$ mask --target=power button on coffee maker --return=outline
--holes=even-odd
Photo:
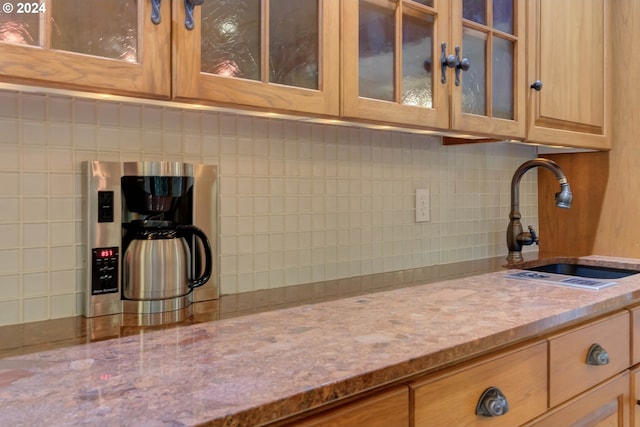
[[[109,222],[114,222],[114,191],[98,191],[98,223]]]

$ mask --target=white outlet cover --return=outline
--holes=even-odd
[[[426,222],[430,221],[430,193],[429,189],[416,189],[416,208],[415,212],[416,222]]]

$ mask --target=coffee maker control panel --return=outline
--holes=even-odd
[[[99,295],[119,292],[118,285],[118,281],[119,247],[107,247],[105,248],[94,248],[92,252],[92,278],[91,291],[92,295]]]

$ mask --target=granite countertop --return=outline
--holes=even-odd
[[[8,425],[209,425],[216,426],[263,425],[362,392],[462,361],[489,351],[529,339],[578,321],[604,314],[640,301],[640,278],[633,276],[617,279],[617,285],[597,291],[505,278],[505,270],[450,280],[190,325],[0,359],[0,419]],[[640,260],[591,256],[581,258],[582,263],[615,267],[640,268]]]

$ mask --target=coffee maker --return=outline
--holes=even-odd
[[[122,324],[157,325],[181,321],[192,315],[192,302],[218,298],[217,274],[217,166],[161,161],[121,162],[88,161],[86,166],[87,262],[87,284],[84,315],[90,318],[121,313]]]

